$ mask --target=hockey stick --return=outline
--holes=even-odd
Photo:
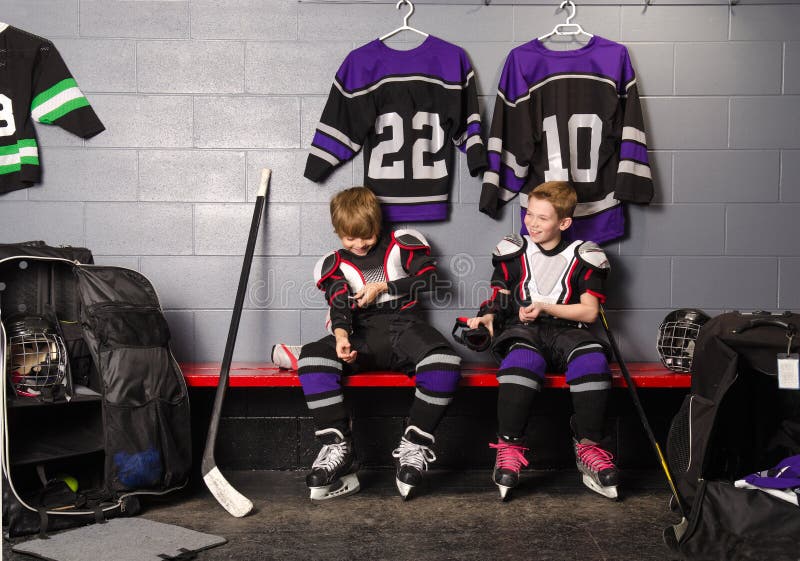
[[[250,513],[253,508],[252,502],[233,487],[222,474],[216,464],[214,453],[222,406],[229,381],[230,369],[254,252],[271,173],[270,169],[264,167],[262,174],[241,271],[237,292],[230,324],[206,441],[201,467],[204,482],[221,506],[235,517],[242,517]]]
[[[603,307],[601,304],[599,310],[602,325],[624,378],[635,407],[649,439],[656,453],[661,466],[667,478],[671,490],[681,515],[685,518],[686,513],[665,458],[652,430],[644,410],[641,404],[637,391],[627,367],[622,357],[614,337],[608,324]]]

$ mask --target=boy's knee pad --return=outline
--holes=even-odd
[[[460,372],[456,371],[443,371],[434,370],[416,373],[416,385],[426,390],[439,393],[451,393],[456,391],[460,378]]]
[[[329,345],[318,341],[303,345],[298,363],[298,376],[305,395],[313,395],[341,390],[342,362],[337,358],[335,350]]]
[[[602,387],[598,387],[595,389],[605,389],[610,386],[610,371],[605,354],[600,352],[591,352],[579,356],[573,359],[567,364],[566,373],[566,380],[569,385],[596,382],[601,383]]]
[[[461,358],[448,350],[438,349],[423,357],[416,365],[416,385],[428,391],[440,393],[454,393],[461,377],[460,370]]]
[[[497,377],[501,392],[503,393],[503,387],[511,389],[511,386],[520,386],[535,391],[541,391],[546,369],[546,361],[538,352],[530,348],[518,346],[513,348],[503,360],[498,370]]]
[[[546,371],[546,362],[543,356],[537,351],[529,347],[521,346],[512,346],[511,350],[502,361],[498,370],[523,370],[534,373],[537,377],[542,378]]]
[[[316,341],[310,343],[304,344],[301,349],[299,357],[300,360],[307,358],[314,357],[329,359],[338,360],[336,353],[335,347],[332,346],[321,341]]]

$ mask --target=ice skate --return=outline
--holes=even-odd
[[[298,360],[302,347],[301,345],[291,345],[277,344],[272,347],[271,357],[272,362],[281,369],[287,369],[296,370],[298,367]]]
[[[352,441],[335,428],[327,428],[314,433],[322,441],[323,445],[306,478],[307,485],[310,489],[310,499],[319,501],[347,495],[357,492],[360,486],[356,473],[357,466]]]
[[[507,498],[509,490],[513,488],[518,484],[520,471],[522,466],[527,466],[528,462],[523,453],[529,450],[522,445],[520,438],[513,439],[500,436],[496,445],[490,442],[489,447],[496,449],[497,453],[496,461],[493,473],[493,481],[498,487],[501,499],[505,501]]]
[[[430,446],[434,444],[434,437],[413,425],[408,425],[398,447],[391,454],[397,461],[396,486],[404,500],[407,500],[412,489],[420,484],[422,480],[422,471],[427,470],[428,464],[435,461],[436,457]]]
[[[582,474],[582,482],[590,489],[608,498],[617,500],[618,496],[618,471],[613,462],[613,457],[611,453],[603,449],[598,444],[582,444],[573,439],[577,467]]]

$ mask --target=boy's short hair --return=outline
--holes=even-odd
[[[556,211],[558,218],[561,219],[572,217],[577,203],[577,196],[576,192],[569,182],[561,181],[549,181],[541,184],[531,191],[529,196],[539,200],[547,200],[552,204]]]
[[[367,188],[359,186],[346,189],[337,193],[330,201],[330,208],[331,222],[337,235],[366,239],[376,236],[380,233],[382,221],[382,215],[379,201],[373,192]]]

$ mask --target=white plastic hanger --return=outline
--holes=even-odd
[[[399,0],[396,5],[396,9],[400,9],[401,5],[405,3],[409,5],[410,9],[404,17],[404,21],[403,25],[388,33],[380,37],[380,41],[384,41],[390,37],[402,31],[411,31],[419,34],[424,37],[428,37],[428,34],[424,32],[409,26],[408,21],[414,10],[413,3],[409,0]]]
[[[577,35],[582,34],[587,36],[590,38],[594,36],[590,33],[586,32],[579,24],[570,22],[575,17],[576,7],[572,0],[565,0],[559,5],[559,10],[564,9],[568,4],[571,8],[571,13],[567,18],[565,23],[556,25],[552,31],[538,38],[540,42],[554,35],[563,36]],[[569,30],[565,30],[565,28],[573,28]]]

